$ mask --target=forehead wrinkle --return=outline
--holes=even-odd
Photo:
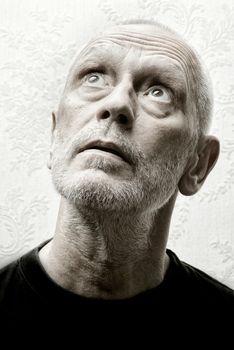
[[[160,44],[162,47],[166,47],[174,49],[180,55],[184,57],[186,62],[190,62],[190,67],[195,72],[194,76],[196,76],[196,69],[200,64],[199,60],[195,53],[192,49],[183,39],[178,36],[180,35],[170,33],[162,32],[151,34],[147,33],[147,35],[142,33],[127,31],[122,30],[121,32],[114,32],[109,34],[110,39],[112,36],[122,41],[128,41],[138,43],[144,46],[146,41],[148,46],[149,45],[155,46],[155,42]]]
[[[137,48],[141,50],[142,51],[144,50],[150,52],[152,56],[155,55],[159,56],[159,55],[173,59],[178,62],[182,67],[183,65],[184,72],[185,70],[186,72],[188,63],[185,56],[179,55],[179,51],[178,50],[178,54],[172,51],[169,46],[166,46],[161,49],[157,50],[154,45],[149,46],[144,44],[144,48],[141,43],[133,43],[129,41],[127,44]],[[95,47],[93,46],[92,45],[91,50],[98,46],[102,46],[102,44],[109,44],[109,42],[116,44],[120,46],[123,46],[124,42],[118,40],[118,41],[107,38],[104,39],[104,38],[95,43]]]
[[[124,36],[131,39],[137,39],[135,38],[141,39],[144,41],[155,42],[155,39],[160,40],[168,41],[172,45],[176,47],[176,46],[180,46],[191,54],[194,55],[194,53],[187,43],[183,40],[181,39],[177,36],[168,35],[164,33],[159,32],[161,33],[159,35],[155,33],[154,35],[147,34],[147,37],[145,34],[141,33],[131,32],[127,31],[124,31],[120,32],[114,32],[109,34],[108,36],[115,36],[122,37]]]
[[[155,46],[155,43],[158,42],[163,45],[170,44],[167,46],[175,48],[174,49],[182,54],[186,53],[192,60],[197,61],[196,57],[192,49],[183,41],[179,37],[175,37],[171,35],[167,35],[164,33],[160,33],[159,35],[155,34],[153,35],[147,34],[147,37],[145,34],[133,32],[125,31],[121,31],[123,32],[114,32],[104,36],[102,37],[111,38],[116,38],[120,40],[126,41],[137,42],[143,45],[144,45],[146,41],[149,45],[152,44]]]
[[[169,37],[165,36],[158,36],[156,35],[152,36],[152,39],[147,36],[148,37],[144,36],[127,34],[117,33],[112,33],[109,35],[105,37],[110,38],[116,38],[120,40],[128,41],[132,41],[142,43],[144,44],[146,41],[149,45],[151,44],[156,45],[154,44],[160,42],[158,43],[164,44],[168,42],[169,43],[171,47],[174,47],[177,51],[179,46],[181,48],[186,51],[187,51],[187,48],[181,42],[173,40]]]
[[[115,44],[120,45],[124,42],[129,43],[133,46],[133,43],[138,44],[145,47],[146,49],[151,46],[153,47],[157,46],[154,44],[160,44],[161,48],[166,48],[169,52],[174,51],[186,64],[189,60],[192,68],[198,63],[196,57],[194,53],[188,45],[181,39],[177,35],[176,37],[171,34],[168,35],[164,32],[159,32],[159,34],[155,33],[151,34],[147,34],[122,30],[121,31],[115,32],[107,33],[91,41],[90,45],[92,46],[99,42],[100,43],[105,41],[109,39]]]
[[[97,38],[89,42],[79,53],[77,58],[82,58],[82,57],[87,55],[91,52],[95,50],[98,46],[102,46],[103,49],[103,44],[109,43],[109,41],[113,44],[113,43],[119,46],[123,46],[121,44],[121,42],[113,40],[104,40],[106,39],[103,37],[99,37],[101,38]]]
[[[101,37],[96,39],[92,42],[92,46],[99,42],[100,44],[104,44],[110,42],[122,46],[125,42],[127,45],[131,44],[131,46],[141,47],[143,49],[147,50],[155,48],[156,44],[160,44],[159,51],[160,47],[165,49],[165,53],[172,58],[176,58],[177,55],[177,61],[183,64],[185,72],[187,71],[189,65],[193,78],[197,77],[196,76],[196,71],[198,67],[198,61],[192,50],[185,44],[181,41],[176,38],[173,42],[170,36],[164,35],[162,39],[162,35],[150,35],[154,39],[150,40],[147,34],[147,38],[137,33],[134,33],[135,35],[129,35],[127,31],[127,34],[117,33],[113,33]],[[136,37],[137,34],[140,38]],[[157,54],[159,52],[155,50]]]
[[[195,68],[198,62],[197,61],[192,53],[192,50],[191,52],[187,50],[185,46],[175,44],[175,42],[171,41],[168,40],[168,42],[159,37],[156,41],[150,41],[146,39],[142,40],[135,37],[131,38],[129,38],[125,36],[121,37],[117,36],[114,36],[115,40],[115,43],[119,41],[120,44],[124,42],[128,44],[130,43],[131,45],[135,44],[135,46],[141,46],[146,50],[154,48],[156,52],[158,52],[156,48],[157,47],[161,52],[161,49],[165,49],[165,52],[167,52],[170,54],[177,56],[182,61],[185,66],[189,63],[193,70]],[[110,36],[105,39],[108,40],[108,39],[112,41],[112,36]]]
[[[171,43],[164,40],[160,40],[162,39],[160,37],[159,40],[155,41],[142,40],[135,37],[131,38],[129,38],[125,36],[121,37],[117,36],[107,36],[95,40],[91,43],[94,45],[97,43],[103,43],[111,41],[113,43],[120,45],[124,43],[133,45],[140,46],[144,49],[145,48],[155,48],[159,46],[160,43],[160,47],[165,48],[163,47],[167,48],[173,52],[173,50],[177,53],[183,57],[187,58],[186,55],[188,52],[183,53],[183,50],[179,49],[178,45],[177,44],[176,46],[174,42]]]

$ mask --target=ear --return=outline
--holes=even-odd
[[[56,113],[54,112],[52,112],[52,116],[51,133],[51,142],[50,149],[47,161],[47,165],[48,169],[51,169],[51,165],[53,153],[54,139],[54,134],[56,127],[56,119],[57,121]]]
[[[210,135],[204,136],[198,146],[198,148],[190,161],[188,166],[180,181],[178,186],[180,191],[183,195],[188,195],[186,196],[192,195],[199,191],[204,182],[208,175],[215,165],[219,155],[220,150],[220,146],[219,141],[216,137]]]

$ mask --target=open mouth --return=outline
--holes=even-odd
[[[114,154],[118,156],[123,159],[123,157],[118,151],[108,148],[101,147],[95,146],[97,147],[87,148],[86,150],[96,149],[99,150],[113,154]]]
[[[107,142],[100,140],[95,141],[91,142],[83,147],[80,148],[79,153],[80,153],[87,150],[97,150],[109,153],[117,156],[126,162],[129,163],[129,161],[119,146],[111,142]]]

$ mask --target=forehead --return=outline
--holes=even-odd
[[[85,58],[92,57],[100,58],[100,56],[110,56],[107,58],[118,61],[128,54],[129,57],[134,56],[135,60],[139,63],[139,59],[144,61],[146,59],[152,62],[155,61],[163,61],[175,66],[183,71],[186,76],[192,75],[196,76],[196,71],[198,64],[197,58],[189,46],[181,39],[172,33],[170,33],[149,29],[139,30],[136,25],[134,30],[119,28],[113,31],[106,33],[90,42],[80,53],[78,57],[79,61]]]

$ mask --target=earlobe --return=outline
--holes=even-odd
[[[196,173],[196,169],[197,165],[199,159],[197,153],[192,159],[188,167],[185,172],[181,178],[178,186],[181,193],[182,194],[187,196],[192,195],[198,191],[197,182],[198,184],[198,177]]]
[[[180,191],[184,195],[188,195],[186,196],[192,195],[199,191],[206,179],[208,175],[215,165],[217,161],[219,155],[220,147],[218,139],[213,136],[209,135],[204,137],[198,148],[195,154],[190,161],[190,163],[185,172],[181,178],[178,186]]]
[[[49,154],[47,160],[47,166],[49,170],[51,169],[52,159],[53,154],[54,138],[54,134],[56,127],[56,113],[54,112],[52,112],[52,116],[51,133],[51,142]]]

